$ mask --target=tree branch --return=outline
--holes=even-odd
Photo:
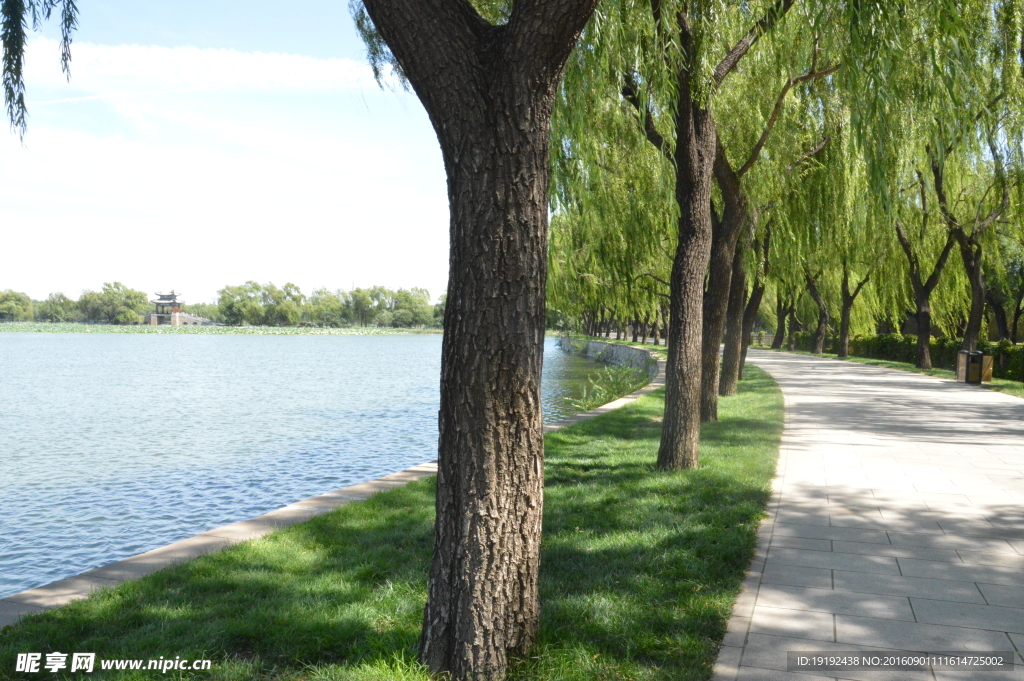
[[[939,160],[933,152],[930,145],[926,145],[926,149],[930,162],[934,185],[941,215],[946,223],[947,228],[951,230],[961,228],[955,216],[949,208],[948,201],[944,186],[944,174],[941,166]]]
[[[1010,201],[1008,184],[1006,180],[1002,157],[997,148],[993,135],[989,133],[988,138],[988,143],[995,165],[996,182],[1000,185],[1002,195],[1000,204],[991,211],[980,223],[976,214],[974,226],[972,230],[972,237],[981,236],[991,224],[1001,217],[1009,207]],[[979,201],[979,215],[981,203]]]
[[[644,104],[640,99],[638,85],[633,74],[627,74],[621,91],[622,97],[634,108],[634,115],[642,128],[648,141],[658,149],[668,160],[672,161],[672,156],[666,146],[665,140],[655,127],[653,113],[648,102]]]
[[[713,172],[719,185],[723,190],[723,194],[730,194],[735,195],[740,192],[740,177],[741,173],[734,171],[729,161],[720,136],[716,136],[716,153],[713,164]]]
[[[758,41],[761,36],[773,28],[789,10],[795,0],[777,0],[774,4],[734,47],[730,51],[715,68],[713,75],[715,85],[719,86],[753,45]]]
[[[921,239],[923,239],[925,235],[930,214],[927,207],[927,193],[923,175],[919,169],[915,168],[915,172],[918,178],[918,182],[920,187],[920,197],[922,213],[922,219],[920,235]]]
[[[363,0],[366,11],[437,127],[459,126],[476,108],[465,106],[468,92],[487,97],[488,75],[506,71],[528,92],[552,87],[598,0],[519,0],[514,3],[508,24],[496,26],[485,20],[468,0]]]
[[[831,136],[825,136],[822,140],[806,153],[797,158],[793,163],[788,166],[786,171],[787,175],[790,175],[796,167],[808,161],[825,148],[831,140]]]
[[[894,225],[900,245],[908,260],[911,280],[915,290],[923,288],[920,276],[920,269],[919,262],[900,220],[896,218]]]
[[[763,132],[751,152],[748,159],[736,174],[742,177],[757,160],[763,147],[771,133],[781,112],[785,97],[793,86],[812,79],[829,75],[835,72],[842,66],[840,62],[822,71],[811,71],[807,74],[789,79],[778,96],[775,105]]]
[[[509,50],[505,56],[516,71],[522,71],[528,83],[537,83],[544,87],[554,79],[558,78],[579,36],[596,7],[598,0],[516,0],[512,5],[512,10],[507,27],[509,32]]]
[[[869,282],[870,276],[870,271],[865,276],[863,280],[858,283],[853,292],[851,297],[854,301],[859,294],[862,288]]]
[[[953,231],[950,231],[947,237],[947,240],[943,250],[929,278],[924,285],[926,292],[930,294],[938,284],[938,279],[944,267],[950,253],[957,240]]]
[[[657,291],[652,288],[647,287],[643,287],[644,289],[653,294],[659,296],[668,300],[671,300],[671,295],[667,294]]]
[[[645,276],[649,277],[660,283],[665,286],[671,288],[670,283],[664,280],[649,272],[644,272],[639,275],[640,277]]]

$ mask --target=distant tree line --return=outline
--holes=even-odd
[[[131,289],[119,282],[104,283],[100,292],[88,290],[83,292],[77,301],[60,292],[52,293],[44,300],[32,300],[28,295],[8,289],[0,293],[0,321],[88,322],[102,322],[114,324],[137,324],[142,322],[143,316],[151,310],[147,296],[144,292]]]
[[[332,291],[325,288],[315,289],[307,298],[296,285],[289,283],[279,288],[271,283],[266,284],[250,281],[238,286],[227,286],[219,291],[217,305],[186,306],[186,310],[229,325],[295,326],[303,324],[321,327],[369,326],[402,328],[421,327],[439,327],[443,319],[444,296],[438,304],[431,305],[429,292],[422,288],[392,290],[382,286]]]
[[[217,303],[183,304],[183,312],[228,325],[297,326],[304,325],[322,327],[370,326],[396,328],[441,327],[444,311],[444,295],[439,303],[431,305],[429,292],[422,288],[392,290],[381,286],[333,292],[325,288],[316,289],[308,297],[294,284],[288,283],[281,287],[250,281],[242,285],[226,286],[219,291]],[[146,293],[126,287],[120,282],[104,283],[100,292],[84,291],[77,301],[60,292],[51,294],[44,300],[33,300],[27,294],[10,290],[0,291],[0,322],[20,321],[106,323],[123,325],[140,324],[153,308]]]

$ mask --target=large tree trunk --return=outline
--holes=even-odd
[[[1005,303],[1008,302],[1008,298],[1005,294],[1000,286],[993,287],[993,286],[986,284],[986,300],[995,318],[996,326],[1000,341],[1007,340],[1011,340],[1012,334],[1010,328],[1008,316],[1006,312]]]
[[[737,243],[734,255],[725,330],[721,374],[719,384],[719,396],[729,396],[737,394],[743,350],[744,315],[746,303],[747,287],[745,266],[746,238]]]
[[[547,135],[525,135],[498,118],[498,135],[485,123],[476,131],[481,137],[472,144],[484,169],[448,172],[452,221],[450,270],[443,343],[435,547],[421,645],[421,658],[433,671],[449,671],[458,679],[503,679],[507,653],[524,654],[533,642],[539,614],[537,587],[543,487],[543,438],[540,403],[546,248],[546,195],[534,185],[534,178],[547,178]],[[503,148],[518,148],[515,164],[501,158]],[[530,131],[543,122],[527,118]],[[495,202],[480,201],[483,196],[503,197]]]
[[[919,294],[915,296],[916,312],[915,317],[917,324],[917,336],[916,367],[923,369],[931,369],[933,365],[930,356],[930,343],[932,322],[931,317],[929,296]]]
[[[491,26],[466,3],[440,0],[365,0],[365,8],[425,107],[439,140],[447,176],[450,211],[450,266],[442,352],[435,538],[419,657],[430,670],[460,681],[495,681],[504,678],[508,656],[526,654],[535,638],[539,612],[537,587],[543,494],[543,439],[540,392],[545,305],[550,115],[562,68],[597,0],[551,0],[516,3],[506,26]]]
[[[776,290],[776,315],[777,323],[776,330],[771,347],[773,349],[781,349],[785,341],[786,335],[786,318],[789,313],[789,307],[784,299],[781,291]]]
[[[849,353],[849,340],[852,308],[860,292],[870,279],[870,272],[856,286],[853,291],[850,290],[849,281],[849,272],[846,260],[843,261],[843,276],[841,284],[841,293],[842,305],[839,340],[839,346],[837,354],[838,358],[847,358]]]
[[[683,71],[680,76],[676,121],[677,140],[675,151],[676,184],[675,197],[679,207],[678,242],[670,279],[670,303],[665,412],[657,464],[659,468],[671,470],[698,466],[699,457],[703,306],[703,293],[711,246],[711,217],[710,213],[712,168],[715,154],[716,132],[710,111],[702,107],[691,97],[689,76]],[[692,39],[685,25],[679,28],[684,50],[690,47]]]
[[[796,303],[795,299],[793,303],[788,309],[788,331],[786,343],[787,345],[787,350],[792,351],[796,350],[796,333],[803,330],[802,325],[796,315]]]
[[[1019,321],[1024,310],[1021,304],[1022,300],[1017,300],[1014,311],[1011,332],[1011,340],[1014,344],[1020,342],[1020,337],[1018,334],[1018,329]]]
[[[742,345],[737,378],[742,379],[748,349],[751,343],[752,330],[766,289],[766,279],[771,270],[770,256],[771,228],[770,222],[765,226],[764,237],[758,246],[761,255],[762,265],[756,272],[750,296],[743,310]]]
[[[927,280],[922,280],[921,265],[910,241],[901,223],[897,220],[894,224],[899,242],[908,260],[908,268],[915,299],[916,311],[915,316],[918,328],[918,336],[916,360],[916,367],[924,369],[931,369],[930,347],[931,329],[930,296],[937,285],[952,248],[956,241],[952,232],[948,233],[944,247]],[[922,180],[922,206],[925,202],[924,186]]]
[[[730,165],[721,144],[716,142],[716,153],[713,170],[716,181],[722,192],[724,203],[722,220],[714,225],[706,289],[704,293],[703,308],[701,420],[705,422],[717,421],[720,358],[719,349],[722,340],[731,290],[733,263],[737,242],[747,215],[747,203],[739,178]]]
[[[837,354],[837,358],[847,358],[849,354],[849,343],[851,316],[853,303],[853,299],[848,299],[844,296],[842,303],[840,325]]]
[[[741,353],[738,378],[742,380],[747,351],[751,343],[753,326],[758,314],[766,287],[763,280],[758,277],[755,280],[750,296],[744,309],[743,320],[743,341]]]
[[[967,325],[965,329],[961,349],[972,351],[976,350],[980,338],[983,320],[985,300],[985,287],[982,264],[982,244],[968,237],[960,230],[956,230],[956,235],[965,269],[971,288],[971,302]]]
[[[830,316],[827,304],[820,292],[817,285],[817,279],[820,274],[813,277],[808,274],[805,277],[808,291],[817,306],[819,310],[818,322],[812,346],[812,354],[822,354],[830,320]]]

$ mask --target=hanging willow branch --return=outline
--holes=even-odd
[[[23,137],[25,133],[27,112],[25,100],[24,67],[24,55],[27,39],[27,18],[31,16],[33,28],[38,29],[42,21],[50,18],[55,8],[61,6],[61,67],[66,77],[70,78],[71,47],[72,35],[77,26],[78,10],[74,0],[0,0],[0,42],[3,48],[2,76],[5,102],[10,125]]]
[[[744,56],[764,34],[771,30],[776,24],[789,10],[795,0],[778,0],[775,4],[752,26],[744,37],[740,39],[737,43],[715,68],[713,74],[714,85],[719,86]]]
[[[645,105],[641,102],[639,94],[639,87],[633,74],[627,74],[622,89],[622,97],[633,107],[635,116],[649,142],[656,148],[671,162],[672,154],[666,144],[665,140],[655,127],[653,112],[649,103]]]
[[[785,97],[795,85],[817,78],[827,76],[839,70],[842,64],[838,63],[833,66],[818,72],[812,71],[801,76],[790,78],[784,86],[777,99],[775,105],[763,132],[753,148],[747,160],[737,173],[741,178],[757,161],[763,147],[771,133],[777,121],[782,108]],[[822,142],[822,148],[827,141],[826,137],[826,142]]]

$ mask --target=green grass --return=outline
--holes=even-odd
[[[650,375],[645,371],[641,371],[629,366],[615,365],[607,365],[591,373],[587,378],[589,385],[583,387],[579,398],[570,400],[571,405],[580,412],[585,412],[606,404],[646,386],[651,380]]]
[[[782,398],[777,386],[765,373],[751,366],[737,396],[721,400],[721,421],[704,427],[699,470],[668,473],[654,470],[663,404],[661,390],[620,409],[547,436],[547,479],[541,585],[543,613],[539,638],[530,658],[512,664],[511,681],[694,680],[709,678],[734,598],[755,546],[755,532],[768,498],[782,425]],[[95,652],[99,658],[145,659],[180,656],[213,659],[212,671],[194,673],[194,679],[243,679],[367,681],[424,681],[429,677],[415,664],[432,540],[433,478],[350,505],[305,523],[102,592],[82,601],[25,619],[0,633],[0,677],[12,675],[17,652]],[[153,679],[155,672],[95,672],[80,678]],[[190,673],[170,671],[165,678],[191,678]]]
[[[419,329],[360,327],[328,328],[304,327],[237,326],[216,326],[122,325],[69,323],[23,322],[0,323],[0,332],[71,333],[133,333],[207,335],[397,335],[428,333],[433,334],[441,333],[441,329]]]
[[[955,372],[949,369],[941,368],[923,369],[917,368],[914,364],[887,360],[851,356],[844,359],[846,361],[933,376],[950,380],[955,380]],[[1024,383],[1007,379],[993,378],[993,382],[980,384],[981,388],[1004,393],[1017,397],[1024,398]],[[791,352],[798,354],[837,359],[837,355],[829,353],[824,353],[816,355],[807,351],[774,350],[784,352]],[[757,347],[762,350],[771,349],[766,347]]]

